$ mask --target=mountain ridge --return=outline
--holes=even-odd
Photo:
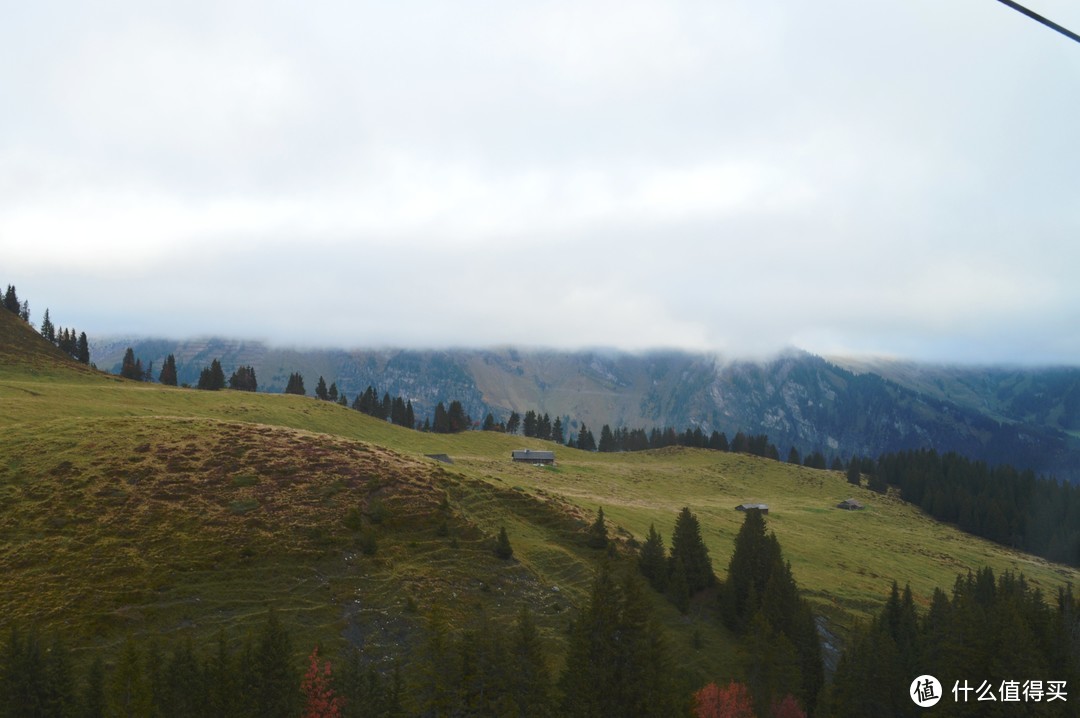
[[[255,366],[261,391],[281,392],[290,373],[300,371],[310,389],[321,375],[351,398],[370,385],[383,392],[411,399],[419,417],[430,416],[436,403],[459,400],[476,422],[490,412],[499,420],[529,410],[561,417],[570,434],[585,425],[637,428],[700,428],[704,431],[766,433],[785,456],[792,446],[803,456],[815,451],[843,459],[917,448],[953,451],[994,464],[1007,463],[1071,481],[1080,480],[1080,368],[970,368],[898,363],[841,363],[794,349],[767,360],[741,360],[677,350],[626,352],[615,350],[567,351],[505,347],[486,349],[287,349],[249,341],[208,338],[186,341],[147,339],[129,342],[91,343],[100,366],[116,371],[124,348],[132,345],[137,356],[158,367],[169,352],[176,356],[181,382],[195,384],[200,370],[219,357],[227,373],[243,364]]]

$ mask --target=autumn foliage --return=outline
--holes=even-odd
[[[777,703],[773,703],[770,710],[771,718],[806,718],[806,714],[797,701],[791,694],[784,696],[784,699]]]
[[[330,687],[331,675],[331,666],[329,661],[320,661],[318,655],[318,647],[315,647],[309,658],[309,668],[302,681],[301,688],[304,695],[304,705],[303,718],[341,718],[343,705],[341,698],[334,695],[334,690]]]
[[[743,683],[730,682],[726,688],[721,689],[714,683],[710,683],[694,694],[694,718],[754,718],[751,698],[747,688]]]

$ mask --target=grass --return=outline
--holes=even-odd
[[[624,552],[654,524],[668,539],[678,510],[687,505],[697,514],[718,575],[723,576],[742,517],[733,506],[748,500],[770,504],[769,527],[777,534],[797,580],[817,611],[840,637],[882,605],[892,581],[911,584],[917,600],[926,606],[935,587],[951,587],[956,574],[982,567],[1022,572],[1049,597],[1078,572],[991,544],[935,522],[901,501],[849,485],[842,475],[747,456],[678,448],[634,454],[595,454],[559,447],[554,468],[510,463],[513,448],[551,449],[547,442],[480,431],[450,436],[412,432],[326,402],[294,396],[186,390],[134,383],[76,368],[39,347],[22,356],[10,346],[34,342],[0,323],[8,347],[0,356],[0,615],[62,631],[81,646],[114,645],[130,633],[191,635],[210,640],[221,626],[240,631],[258,623],[273,604],[309,642],[363,644],[379,658],[413,651],[432,608],[444,605],[449,625],[463,627],[486,616],[509,620],[524,603],[535,613],[554,666],[559,662],[570,616],[586,601],[599,554],[584,546],[584,531],[601,505]],[[701,598],[685,618],[659,597],[653,597],[675,655],[695,681],[737,674],[740,647],[710,616],[709,598]],[[508,530],[515,559],[500,562],[490,550],[500,526]],[[868,506],[864,512],[840,511],[834,505],[852,495]],[[424,454],[448,454],[452,466],[427,458]]]

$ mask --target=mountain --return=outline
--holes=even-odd
[[[195,384],[200,370],[219,357],[228,373],[241,364],[254,365],[262,391],[282,392],[290,372],[301,371],[310,390],[321,375],[352,398],[371,384],[381,391],[411,399],[418,417],[430,416],[436,403],[459,400],[475,421],[492,412],[498,420],[530,409],[560,417],[572,433],[583,422],[590,427],[699,427],[705,432],[767,434],[784,456],[792,446],[804,456],[816,450],[828,457],[877,456],[885,452],[925,447],[944,452],[953,451],[993,464],[1006,463],[1070,481],[1080,480],[1080,369],[968,368],[826,359],[793,349],[767,361],[734,361],[711,355],[672,351],[637,353],[598,351],[563,352],[509,348],[478,350],[306,350],[275,348],[261,343],[212,339],[182,342],[146,339],[91,343],[97,364],[117,372],[126,346],[133,346],[138,357],[159,367],[168,353],[176,355],[181,382]]]
[[[315,645],[336,661],[362,647],[365,664],[389,673],[397,659],[411,672],[422,667],[443,629],[456,635],[508,625],[525,605],[532,612],[547,665],[557,669],[567,661],[570,624],[584,607],[601,564],[634,570],[639,543],[653,526],[670,538],[681,507],[692,507],[717,577],[723,581],[744,516],[733,507],[744,502],[769,504],[768,527],[777,537],[831,659],[854,629],[885,605],[892,581],[910,585],[918,605],[929,606],[934,590],[984,566],[1020,574],[1047,598],[1080,577],[1080,572],[963,533],[897,498],[848,483],[843,474],[741,454],[677,447],[630,453],[587,452],[519,436],[477,431],[446,435],[413,431],[310,397],[229,391],[201,391],[136,382],[89,370],[57,354],[16,319],[0,314],[0,611],[6,625],[62,636],[82,656],[103,655],[114,677],[125,639],[171,648],[189,641],[205,656],[220,632],[237,649],[243,637],[277,614],[295,638],[296,661]],[[665,381],[688,386],[693,375],[752,388],[777,371],[769,365],[720,365],[692,355],[663,355],[646,364],[631,355],[547,356],[542,376],[573,370],[594,411],[616,406],[651,371],[660,397]],[[651,589],[646,599],[687,692],[709,681],[740,679],[756,643],[729,631],[716,617],[716,594],[704,592],[683,613]],[[789,386],[859,378],[817,358],[787,357]],[[539,375],[541,362],[529,354],[487,352],[492,377]],[[510,451],[523,447],[556,451],[555,466],[537,467],[511,462]],[[589,547],[589,526],[602,507],[613,544],[611,551]],[[484,362],[485,353],[420,353],[424,362]],[[504,528],[514,552],[503,561],[492,551]],[[536,398],[569,397],[531,381]],[[851,497],[866,505],[863,511],[841,511],[836,504]],[[762,407],[784,390],[761,390]],[[899,386],[874,377],[887,395]],[[530,386],[507,380],[506,391]],[[826,389],[847,396],[840,383]]]

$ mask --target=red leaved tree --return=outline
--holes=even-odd
[[[342,698],[335,696],[329,682],[332,676],[330,661],[319,661],[317,645],[310,656],[309,668],[302,681],[301,686],[305,701],[303,714],[303,718],[341,718],[341,712],[343,704]]]
[[[788,694],[779,702],[773,702],[770,709],[771,718],[806,718],[806,714],[797,701],[792,695]]]
[[[726,688],[721,689],[714,683],[710,683],[694,694],[694,712],[695,718],[754,718],[752,703],[748,689],[743,683],[730,682]]]

